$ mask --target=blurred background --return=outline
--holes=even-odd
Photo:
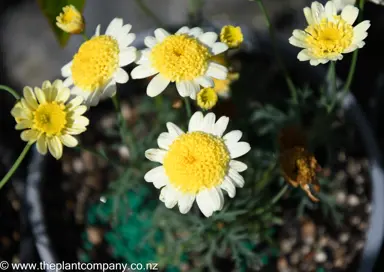
[[[24,86],[39,86],[43,80],[52,80],[60,77],[60,68],[69,61],[83,40],[81,36],[72,36],[65,48],[60,47],[46,19],[42,14],[35,0],[1,0],[0,5],[0,84],[7,85],[20,92]],[[381,151],[384,152],[384,121],[382,123],[384,95],[384,7],[367,2],[364,11],[364,17],[372,21],[365,47],[360,51],[357,68],[352,90],[372,126]],[[40,258],[28,220],[29,211],[23,200],[25,196],[25,180],[28,169],[28,160],[9,183],[0,192],[0,259],[16,262],[38,261]],[[116,17],[122,17],[124,21],[133,25],[132,33],[145,33],[157,27],[156,22],[144,12],[140,5],[140,1],[130,0],[88,0],[85,6],[84,15],[86,22],[87,33],[93,33],[99,23],[104,31],[111,20]],[[215,26],[230,24],[248,26],[248,33],[254,31],[263,35],[267,30],[263,16],[256,3],[246,0],[202,0],[201,16]],[[14,103],[13,98],[5,93],[0,93],[0,176],[5,174],[23,147],[23,143],[19,139],[19,133],[14,130],[14,121],[9,113]],[[302,9],[311,2],[307,0],[266,0],[265,3],[279,36],[288,46],[288,39],[294,28],[302,28],[304,24]],[[180,0],[144,0],[146,4],[166,26],[175,27],[183,24],[189,19],[189,11],[194,1]],[[344,80],[347,75],[351,58],[351,53],[336,65],[339,78]],[[375,271],[382,271],[384,267],[380,262],[384,257],[384,252],[382,252],[375,267]],[[71,237],[70,241],[81,244],[81,237]],[[70,225],[76,220],[69,215],[65,224]],[[71,232],[54,234],[58,236],[71,235]],[[69,254],[66,260],[73,260],[77,258]],[[315,69],[308,65],[307,69]],[[379,207],[384,212],[384,207]]]

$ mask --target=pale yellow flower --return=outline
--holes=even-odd
[[[23,89],[23,97],[14,107],[11,112],[17,123],[15,129],[24,131],[21,134],[21,139],[31,144],[37,141],[37,150],[44,155],[49,151],[55,159],[60,159],[63,151],[63,145],[70,147],[76,146],[79,142],[71,135],[77,135],[85,131],[89,121],[86,117],[82,116],[88,108],[82,104],[83,100],[80,96],[70,99],[70,90],[64,86],[62,80],[55,80],[52,84],[48,81],[43,82],[42,88],[35,87],[34,89],[28,86]]]
[[[221,79],[225,79],[227,75],[227,68],[211,60],[212,56],[225,52],[229,47],[223,43],[217,41],[218,35],[213,32],[205,32],[200,28],[196,27],[191,29],[185,26],[178,30],[175,34],[170,34],[166,30],[159,28],[154,31],[154,36],[149,36],[145,38],[144,43],[148,48],[141,51],[141,55],[137,62],[138,66],[133,69],[131,73],[132,78],[137,79],[155,76],[151,80],[147,87],[147,96],[154,97],[163,92],[170,83],[176,83],[176,88],[180,96],[195,99],[197,94],[200,90],[200,86],[205,88],[214,86],[213,78]]]
[[[122,18],[114,18],[108,26],[104,35],[100,35],[100,25],[98,25],[94,36],[82,44],[72,60],[61,69],[62,76],[66,78],[64,82],[65,86],[71,87],[71,94],[83,96],[86,106],[96,106],[100,100],[114,96],[116,92],[116,83],[125,84],[129,79],[129,75],[125,70],[121,68],[135,61],[137,55],[136,48],[129,45],[135,40],[136,36],[134,33],[130,33],[132,26],[129,24],[124,25]]]
[[[56,17],[56,24],[59,28],[68,33],[74,34],[78,34],[83,32],[84,28],[84,20],[82,14],[72,5],[68,5],[64,7],[63,6],[63,11],[60,15]]]
[[[308,23],[308,27],[304,30],[294,30],[293,35],[288,41],[293,45],[302,48],[297,57],[301,61],[310,61],[311,65],[325,64],[329,61],[341,60],[344,54],[349,53],[359,48],[362,48],[365,44],[364,39],[368,36],[367,31],[370,26],[370,22],[366,20],[354,27],[352,26],[358,17],[359,9],[351,5],[346,5],[338,16],[334,2],[328,1],[325,6],[318,2],[313,2],[311,8],[308,7],[304,8],[304,14]]]
[[[209,113],[205,116],[200,112],[195,112],[189,121],[188,132],[184,133],[179,127],[172,123],[167,123],[168,132],[161,133],[157,142],[160,149],[150,149],[145,152],[146,159],[163,164],[146,173],[144,178],[147,182],[151,182],[156,188],[161,189],[160,200],[164,202],[167,208],[172,208],[178,204],[179,210],[183,214],[189,212],[196,198],[197,205],[206,217],[210,217],[214,212],[222,209],[224,204],[224,196],[222,190],[226,191],[231,199],[236,195],[236,187],[243,187],[245,182],[240,172],[247,170],[247,165],[235,159],[249,152],[251,146],[246,142],[241,142],[242,132],[237,130],[224,134],[230,118],[224,116],[216,120],[215,113]]]
[[[229,48],[238,48],[241,44],[243,41],[243,35],[240,27],[237,26],[227,25],[221,29],[220,36],[220,41],[228,45]]]
[[[216,104],[218,100],[218,96],[214,89],[212,88],[203,88],[197,95],[197,104],[201,109],[205,110],[209,110],[213,108]]]

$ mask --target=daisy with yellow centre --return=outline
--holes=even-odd
[[[116,83],[122,84],[127,82],[129,78],[128,74],[121,68],[135,61],[137,55],[136,48],[130,45],[136,37],[134,33],[129,33],[132,26],[129,24],[123,25],[123,20],[119,18],[114,18],[107,28],[105,35],[100,35],[100,25],[97,27],[95,35],[90,39],[82,44],[71,62],[65,65],[61,71],[63,77],[67,77],[63,84],[71,88],[72,93],[83,97],[87,106],[95,106],[99,103],[100,99],[103,99],[114,96],[116,92]]]
[[[191,29],[187,27],[183,27],[176,32],[173,36],[163,29],[155,29],[154,36],[149,36],[145,38],[144,43],[148,48],[141,51],[141,55],[137,62],[138,66],[132,70],[131,76],[136,79],[149,77],[155,75],[148,85],[147,90],[148,96],[154,97],[162,93],[171,82],[175,82],[178,93],[183,97],[189,97],[195,100],[197,94],[200,90],[200,86],[205,88],[214,86],[213,78],[221,79],[225,79],[227,75],[227,68],[212,61],[210,57],[222,53],[229,48],[224,43],[216,42],[218,35],[213,32],[208,32],[204,33],[202,29],[197,27]]]
[[[79,142],[71,135],[77,135],[85,131],[89,121],[86,117],[82,116],[88,108],[82,104],[83,98],[78,96],[70,100],[70,90],[64,86],[62,80],[55,80],[52,84],[48,81],[43,82],[42,88],[35,87],[33,90],[31,87],[25,87],[23,91],[23,97],[14,107],[11,112],[16,121],[16,130],[24,130],[21,134],[21,139],[31,144],[37,141],[37,150],[44,155],[49,151],[55,159],[60,159],[62,155],[63,145],[70,147],[76,146]]]
[[[197,95],[197,104],[201,109],[205,110],[209,110],[213,108],[216,104],[218,100],[218,96],[214,89],[212,88],[203,88]]]
[[[362,48],[365,44],[364,39],[368,36],[367,31],[370,26],[370,22],[366,20],[354,27],[352,26],[358,17],[359,9],[351,5],[344,7],[340,15],[337,14],[335,5],[332,1],[328,1],[325,6],[317,2],[313,2],[311,8],[308,7],[304,8],[304,14],[307,20],[308,26],[304,31],[300,30],[294,30],[293,35],[288,41],[293,45],[304,49],[298,53],[298,59],[301,61],[310,61],[311,65],[325,64],[329,61],[341,60],[344,56],[341,54],[349,53],[359,48]]]
[[[63,11],[60,15],[56,17],[56,25],[65,32],[73,34],[79,34],[83,32],[84,28],[84,20],[82,14],[72,5],[68,5],[64,7],[63,6]]]
[[[167,208],[172,208],[177,204],[181,213],[185,214],[190,210],[195,200],[201,211],[206,217],[210,217],[214,212],[222,209],[224,204],[224,198],[222,190],[226,191],[231,199],[236,195],[236,187],[244,187],[244,180],[240,173],[247,169],[247,165],[234,159],[246,154],[250,149],[250,144],[239,141],[243,134],[239,130],[231,131],[223,136],[230,118],[223,116],[216,121],[216,115],[210,112],[204,117],[201,112],[197,112],[191,117],[188,128],[188,132],[184,133],[179,127],[172,123],[167,123],[168,132],[161,133],[158,139],[159,149],[150,149],[145,152],[146,159],[163,164],[147,172],[144,178],[147,182],[153,183],[156,188],[161,189],[160,200],[164,202]]]
[[[224,43],[230,48],[238,48],[241,44],[243,41],[243,35],[240,27],[237,26],[227,25],[221,29],[220,36],[220,41]]]

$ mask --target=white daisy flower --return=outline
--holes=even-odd
[[[116,83],[125,84],[129,79],[128,73],[121,68],[135,61],[137,54],[136,48],[129,45],[133,42],[136,37],[134,33],[129,33],[132,26],[129,24],[123,25],[123,20],[120,18],[114,18],[107,28],[105,35],[100,35],[100,25],[97,26],[95,35],[90,39],[82,44],[72,60],[61,69],[62,76],[67,78],[64,82],[66,86],[71,87],[71,93],[75,95],[79,95],[83,97],[87,106],[94,106],[98,104],[100,99],[111,97],[116,94]]]
[[[182,97],[190,97],[196,100],[196,95],[200,89],[200,85],[205,88],[214,86],[213,78],[220,79],[226,79],[227,75],[227,68],[211,60],[212,56],[222,53],[228,49],[227,45],[220,42],[216,42],[218,35],[213,32],[203,32],[202,28],[196,27],[191,29],[184,26],[178,30],[175,34],[171,35],[165,30],[160,28],[154,31],[155,37],[151,36],[146,37],[144,42],[148,48],[141,51],[141,55],[137,62],[138,66],[133,69],[131,76],[135,79],[144,78],[155,75],[147,87],[147,92],[148,96],[153,97],[159,95],[171,82],[175,82],[177,90]]]
[[[313,2],[311,8],[308,7],[304,8],[304,14],[308,23],[308,27],[304,30],[294,30],[293,35],[288,41],[293,45],[302,48],[297,57],[301,61],[310,61],[311,65],[325,64],[329,61],[341,60],[344,54],[349,53],[359,48],[362,48],[365,44],[364,40],[368,35],[367,31],[370,26],[370,21],[363,21],[354,27],[352,26],[358,17],[359,9],[351,5],[344,7],[340,15],[337,14],[336,7],[332,1],[328,1],[325,6],[317,2]]]
[[[344,7],[346,7],[348,5],[352,5],[354,6],[356,2],[356,0],[332,0],[332,1],[334,4],[337,12],[342,11]]]
[[[181,213],[185,214],[190,210],[195,200],[201,211],[206,217],[210,217],[214,212],[222,209],[224,202],[223,190],[227,191],[229,197],[233,198],[236,193],[235,187],[244,187],[244,180],[240,173],[247,169],[247,165],[235,159],[249,152],[251,146],[246,142],[239,142],[243,132],[237,130],[231,131],[223,136],[230,118],[224,116],[216,121],[215,113],[209,113],[204,117],[201,112],[197,112],[190,118],[188,132],[184,133],[179,127],[168,121],[167,126],[168,131],[160,134],[158,140],[159,149],[150,149],[145,152],[146,159],[163,164],[147,172],[144,178],[147,182],[153,183],[156,188],[161,189],[160,200],[164,202],[167,208],[173,208],[177,203]]]

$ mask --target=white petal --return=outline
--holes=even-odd
[[[307,22],[309,24],[307,25],[312,25],[313,23],[312,11],[311,8],[307,7],[303,9],[304,14]]]
[[[184,214],[188,213],[192,206],[194,202],[196,196],[193,194],[184,194],[179,198],[178,205],[180,213]]]
[[[131,71],[131,77],[134,79],[140,79],[148,77],[153,75],[159,72],[153,68],[149,66],[144,65],[140,65],[136,67]]]
[[[71,61],[65,65],[61,68],[61,75],[64,77],[69,77],[71,75],[71,71],[72,61]]]
[[[214,129],[215,121],[216,117],[214,113],[210,112],[204,117],[202,130],[205,132],[210,133],[212,133]]]
[[[37,146],[36,144],[37,149],[40,154],[45,155],[47,152],[47,142],[46,138],[44,134],[41,134],[37,141]]]
[[[110,23],[107,28],[106,31],[106,35],[111,35],[109,36],[117,37],[117,36],[119,32],[123,26],[123,20],[120,18],[114,18]]]
[[[70,135],[64,135],[60,136],[60,139],[63,144],[68,147],[74,147],[78,145],[78,143],[77,139]]]
[[[136,48],[132,47],[128,47],[121,50],[119,56],[119,66],[122,67],[134,62],[136,60],[137,56],[137,52]]]
[[[175,34],[184,34],[189,32],[189,27],[185,26],[181,27]]]
[[[210,47],[215,43],[218,37],[218,35],[216,33],[212,32],[206,32],[198,37],[198,40],[202,43]]]
[[[202,191],[197,194],[196,199],[197,204],[201,211],[206,217],[211,217],[214,211],[214,210],[211,204],[210,196],[207,189]]]
[[[145,157],[150,160],[156,162],[162,163],[165,155],[166,155],[166,151],[158,149],[149,149],[145,151]]]
[[[202,77],[199,77],[195,79],[195,83],[199,84],[200,85],[205,88],[212,87],[214,86],[214,82],[212,78],[210,77],[204,76],[200,76]]]
[[[228,176],[229,176],[236,186],[242,188],[244,186],[245,182],[243,177],[236,171],[230,168],[228,172]]]
[[[100,28],[101,28],[100,24],[98,25],[97,25],[94,36],[99,36],[100,34]]]
[[[71,94],[69,89],[67,88],[62,88],[58,93],[56,97],[56,101],[58,102],[62,102],[65,103],[69,98]]]
[[[121,33],[124,33],[125,35],[129,35],[128,34],[132,28],[132,25],[131,24],[128,24],[124,25],[121,29]]]
[[[23,91],[23,95],[25,100],[29,107],[30,107],[34,110],[36,110],[38,106],[37,100],[35,95],[31,87],[24,87]]]
[[[66,78],[63,83],[63,84],[65,87],[69,87],[73,85],[74,84],[73,79],[71,76],[67,78]]]
[[[179,194],[176,190],[171,187],[171,185],[167,185],[169,186],[164,187],[161,191],[159,199],[163,202],[164,202],[166,207],[170,209],[174,207],[177,203],[178,202]]]
[[[352,45],[345,49],[342,53],[344,54],[352,52],[356,50],[357,48],[358,50],[358,46],[354,44],[352,44]]]
[[[128,46],[135,40],[136,36],[134,33],[128,33],[130,34],[120,36],[118,39],[119,48],[122,50]]]
[[[178,92],[182,97],[186,97],[190,96],[192,92],[198,92],[200,89],[198,85],[193,82],[189,81],[182,81],[180,82],[176,82],[176,87]]]
[[[172,144],[175,138],[176,137],[172,137],[169,133],[164,132],[160,134],[157,140],[158,146],[163,149],[168,150],[170,145]]]
[[[235,160],[231,160],[229,164],[229,166],[233,169],[238,172],[242,172],[246,170],[247,169],[247,165],[245,163]]]
[[[32,143],[38,140],[39,136],[40,133],[37,131],[32,129],[30,130],[24,130],[20,135],[22,140],[27,142]]]
[[[145,174],[144,179],[148,182],[153,183],[156,188],[158,189],[168,184],[168,179],[166,175],[165,170],[163,166],[159,166],[157,167],[152,169]]]
[[[193,27],[195,28],[191,28],[188,33],[189,35],[194,37],[196,38],[203,34],[203,30],[202,29],[198,27]]]
[[[225,43],[217,42],[213,44],[211,48],[212,48],[211,50],[213,55],[217,55],[222,53],[226,51],[228,48],[228,47]]]
[[[195,131],[199,131],[202,129],[203,125],[204,116],[203,116],[202,112],[195,112],[192,116],[189,122],[188,131],[191,132]]]
[[[234,130],[229,132],[228,132],[223,138],[226,143],[229,144],[234,144],[238,142],[240,140],[242,136],[242,132],[239,130]]]
[[[128,82],[129,78],[128,74],[124,69],[120,68],[118,68],[114,75],[114,80],[118,83],[123,84],[127,82]]]
[[[332,1],[328,1],[325,6],[325,13],[329,21],[333,21],[334,20],[334,16],[337,15],[336,8],[336,7]]]
[[[47,139],[48,141],[48,147],[49,151],[53,157],[57,159],[57,160],[61,158],[62,154],[63,148],[62,144],[58,137],[54,136],[52,137]]]
[[[171,137],[175,138],[185,133],[176,125],[170,122],[168,122],[167,121],[166,126]]]
[[[137,52],[137,57],[136,64],[142,65],[146,65],[151,66],[149,58],[151,51],[152,50],[147,48]]]
[[[154,31],[154,33],[156,38],[158,42],[162,42],[166,37],[170,35],[167,31],[161,28],[159,28]]]
[[[190,96],[190,97],[192,100],[196,100],[197,96],[197,92],[192,92]]]
[[[150,48],[154,47],[157,43],[157,39],[155,37],[151,36],[147,36],[144,40],[144,44],[149,48]]]
[[[365,20],[354,27],[354,34],[361,34],[367,31],[371,25],[369,20]]]
[[[220,186],[223,190],[227,191],[229,197],[233,198],[236,194],[236,189],[234,184],[230,178],[226,176],[225,175],[224,180]]]
[[[347,23],[351,25],[354,23],[358,16],[359,10],[358,8],[351,5],[348,5],[342,10],[341,15],[342,19],[344,19]]]
[[[314,21],[315,24],[319,24],[324,17],[325,13],[324,7],[321,3],[317,2],[313,2],[311,6],[312,13],[312,17]]]
[[[305,49],[301,50],[298,54],[297,57],[299,61],[307,61],[311,59],[311,58],[307,49]]]
[[[316,66],[320,63],[319,60],[315,59],[310,59],[310,65],[315,66]]]
[[[224,66],[213,62],[210,62],[208,65],[208,70],[207,68],[206,75],[212,77],[213,77],[217,79],[224,80],[227,78],[228,69]]]
[[[227,127],[229,122],[229,118],[225,116],[221,116],[214,126],[213,133],[215,135],[219,137],[223,137],[222,136],[225,131]]]
[[[158,95],[164,91],[169,84],[170,82],[171,81],[165,78],[160,74],[158,74],[151,80],[147,87],[147,95],[151,97],[154,97]]]
[[[227,145],[228,149],[229,149],[230,155],[232,159],[242,156],[250,151],[251,147],[250,147],[249,143],[245,142],[237,142],[239,143],[231,144]]]

